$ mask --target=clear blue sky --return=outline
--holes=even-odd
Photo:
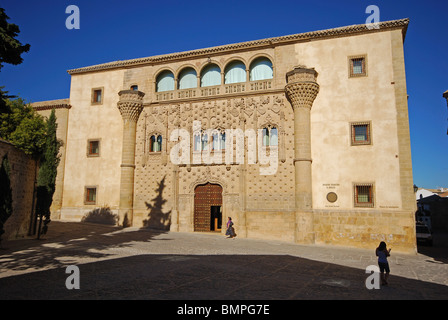
[[[71,0],[35,1],[1,0],[0,4],[10,18],[9,22],[19,25],[21,31],[19,41],[32,45],[29,53],[23,54],[24,62],[18,66],[5,65],[0,74],[0,86],[4,85],[11,94],[19,95],[29,102],[65,98],[69,98],[70,80],[67,70],[111,61],[137,58],[252,40],[364,23],[369,15],[365,13],[367,5],[376,5],[380,8],[380,21],[410,18],[410,23],[405,43],[405,59],[406,65],[414,181],[418,186],[427,188],[448,187],[448,114],[447,103],[441,96],[448,88],[448,0],[389,0],[385,1],[369,0],[320,0],[314,1],[288,0],[235,0],[217,1],[175,0],[163,1]],[[66,7],[72,4],[80,8],[80,30],[67,30],[64,23],[69,15],[65,13]]]

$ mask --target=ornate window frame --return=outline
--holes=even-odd
[[[371,183],[353,183],[353,199],[354,207],[361,208],[374,208],[375,206],[375,185],[372,181]],[[360,194],[361,192],[363,196],[367,196],[367,201],[360,201]]]
[[[163,146],[164,140],[162,133],[161,133],[158,131],[154,131],[148,134],[148,146],[147,153],[150,154],[161,154],[163,150]],[[160,149],[159,151],[153,151],[152,148],[152,140],[151,142],[152,137],[155,137],[155,141],[157,142],[160,136],[161,139],[160,146],[159,145]]]
[[[372,125],[371,121],[362,121],[360,122],[351,122],[350,125],[350,145],[353,146],[367,145],[371,145],[373,144],[372,139]],[[366,134],[367,136],[365,140],[361,140],[357,141],[356,139],[355,128],[357,126],[366,126]]]
[[[199,131],[193,132],[193,139],[192,143],[194,153],[208,152],[214,153],[213,152],[217,151],[221,152],[226,150],[226,141],[224,137],[223,145],[220,138],[223,136],[225,137],[225,128],[217,127],[212,129],[201,129],[199,133]],[[218,149],[214,149],[213,145],[214,137],[217,133],[219,144]],[[199,139],[199,149],[197,149],[197,136]],[[205,148],[204,146],[205,143]]]
[[[260,126],[259,129],[260,130],[262,131],[261,142],[261,146],[264,148],[278,148],[280,144],[280,132],[279,125],[272,123],[268,122],[270,123],[264,123],[266,124]],[[272,133],[271,135],[272,129],[276,129],[277,133],[277,144],[272,145],[271,143]],[[268,144],[265,144],[264,141],[263,130],[265,130],[265,128],[268,132]]]
[[[362,54],[358,55],[348,56],[348,74],[349,78],[367,77],[368,75],[368,69],[367,67],[368,63],[367,58],[367,54]],[[355,73],[354,68],[354,62],[357,61],[361,61],[362,65],[361,64],[362,72],[360,73]]]

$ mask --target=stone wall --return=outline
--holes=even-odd
[[[250,238],[255,238],[271,240],[278,240],[291,242],[295,242],[295,212],[287,211],[283,212],[261,211],[248,211],[246,214],[246,220],[247,236]],[[237,223],[235,227],[237,235],[241,232],[240,227]]]
[[[413,212],[400,211],[358,210],[354,210],[350,211],[346,210],[314,210],[314,227],[316,244],[327,244],[356,247],[369,249],[376,248],[381,241],[385,241],[389,247],[394,247],[394,252],[415,253],[415,225]]]
[[[36,168],[35,161],[33,160],[23,152],[10,143],[0,139],[0,161],[6,154],[8,158],[10,169],[10,182],[12,191],[13,207],[13,213],[6,222],[4,227],[5,233],[2,237],[3,240],[25,237],[28,233],[32,214],[34,184],[35,180]]]

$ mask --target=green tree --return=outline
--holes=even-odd
[[[21,98],[11,100],[7,98],[6,104],[10,112],[8,113],[0,113],[0,138],[9,141],[29,155],[38,160],[41,156],[44,150],[46,134],[46,126],[44,118],[40,115],[36,113],[30,105],[25,103]]]
[[[34,159],[37,168],[38,168],[46,146],[47,130],[47,125],[43,117],[35,112],[35,111],[30,105],[25,103],[22,99],[18,98],[13,100],[7,99],[6,103],[10,112],[6,113],[0,113],[0,138],[9,141]],[[37,221],[37,217],[34,213],[33,209],[33,215],[31,219],[30,232],[31,234],[35,234],[35,229]],[[33,197],[37,203],[36,189]],[[35,177],[37,181],[37,173]]]
[[[41,157],[37,181],[37,195],[36,212],[39,218],[40,218],[38,234],[38,238],[40,239],[42,222],[44,223],[42,230],[42,234],[47,233],[48,225],[51,221],[50,216],[50,209],[55,188],[57,170],[60,160],[60,155],[59,150],[62,144],[61,140],[58,140],[56,135],[57,127],[55,112],[54,108],[46,122],[46,136],[44,148],[44,151]]]
[[[10,173],[9,162],[6,154],[2,160],[0,167],[0,248],[1,246],[1,238],[4,232],[4,225],[6,221],[11,215],[13,210],[12,207],[12,192],[10,182]]]
[[[0,7],[0,71],[4,63],[8,63],[10,64],[17,65],[23,62],[22,53],[28,52],[30,48],[29,44],[22,45],[22,43],[16,39],[20,31],[19,27],[16,24],[8,23],[9,18],[6,14],[4,9]],[[0,113],[9,112],[5,99],[12,97],[8,96],[6,91],[3,91],[4,86],[0,86]]]

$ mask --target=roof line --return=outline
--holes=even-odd
[[[237,43],[200,49],[175,53],[154,56],[127,60],[122,60],[73,69],[67,71],[70,75],[74,74],[112,69],[135,66],[143,64],[147,64],[174,61],[174,60],[197,57],[206,55],[222,53],[233,50],[242,50],[251,48],[280,45],[295,42],[306,41],[327,38],[382,31],[399,28],[403,28],[403,40],[404,40],[409,22],[408,18],[389,21],[379,22],[379,28],[373,28],[369,29],[368,25],[364,24],[354,25],[323,30],[302,33],[251,41]]]

